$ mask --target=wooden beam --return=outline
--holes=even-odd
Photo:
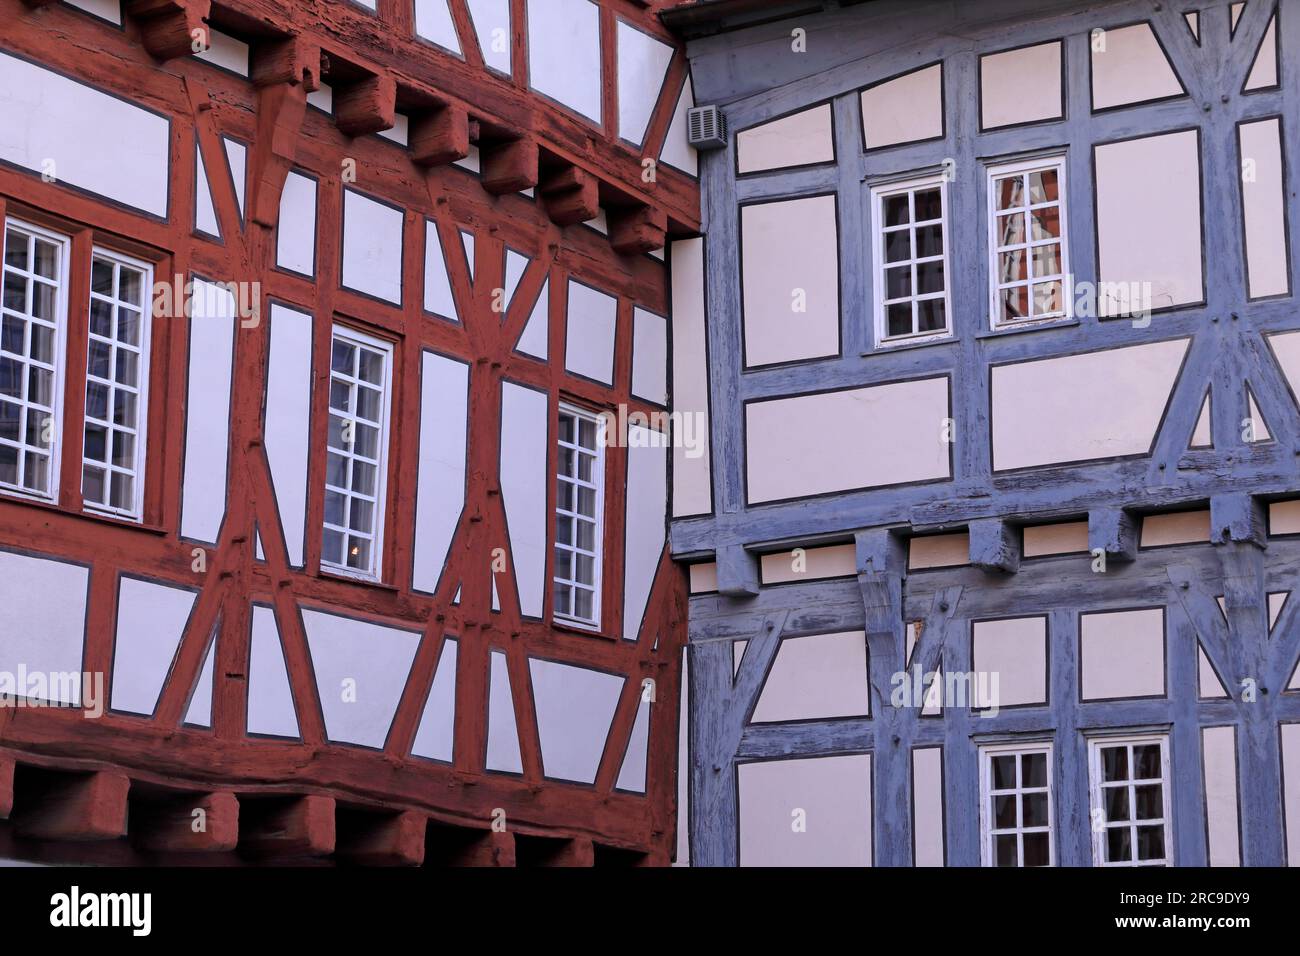
[[[139,25],[142,45],[154,58],[163,61],[191,55],[196,37],[201,37],[204,43],[209,43],[209,29],[206,23],[210,10],[210,0],[125,0],[125,13]]]
[[[548,216],[558,225],[566,226],[588,221],[599,216],[599,182],[595,177],[576,166],[566,166],[557,173],[547,177],[538,187]]]
[[[333,853],[336,845],[335,802],[333,798],[315,795],[308,796],[245,800],[243,806],[243,821],[238,850],[257,856],[275,855],[280,857],[323,856]]]
[[[664,248],[668,223],[666,211],[648,206],[641,206],[610,217],[610,241],[616,251],[624,255],[641,255]]]
[[[1099,508],[1088,512],[1088,541],[1091,552],[1102,551],[1108,559],[1123,562],[1130,562],[1136,559],[1139,543],[1140,521],[1128,512],[1118,508]]]
[[[354,137],[376,133],[394,127],[396,108],[396,82],[392,75],[385,73],[371,75],[334,91],[333,102],[337,127],[346,135]]]
[[[239,842],[239,801],[232,792],[217,792],[176,796],[156,801],[138,797],[132,800],[130,810],[130,835],[133,842],[143,849],[156,852],[222,852],[234,850]]]
[[[294,163],[298,143],[301,137],[303,120],[306,110],[306,85],[285,82],[259,88],[256,95],[258,135],[251,156],[250,201],[251,218],[254,222],[269,229],[278,223],[280,200],[288,174]]]
[[[12,818],[16,830],[22,838],[69,841],[93,841],[117,839],[127,833],[127,797],[131,781],[125,775],[107,772],[76,774],[42,771],[33,769],[18,774],[15,794],[17,806]]]
[[[742,545],[733,544],[720,547],[716,553],[718,593],[731,597],[751,597],[758,594],[760,585],[759,564],[757,557],[745,550]]]
[[[518,139],[506,141],[481,148],[481,184],[486,191],[495,195],[502,195],[520,191],[537,186],[539,175],[539,150],[537,141],[529,135]]]
[[[1267,524],[1263,505],[1247,494],[1225,494],[1211,496],[1211,539],[1214,544],[1233,542],[1250,543],[1262,548],[1267,548]]]
[[[411,117],[409,129],[409,148],[412,161],[418,165],[428,167],[443,165],[462,159],[469,155],[470,143],[470,124],[467,111],[459,106],[449,105],[439,109],[417,114]]]
[[[251,55],[250,78],[256,87],[265,87],[285,83],[302,85],[308,93],[319,89],[320,79],[320,48],[302,36],[292,36],[284,38],[264,40],[253,45]]]
[[[1018,530],[1013,526],[998,517],[974,520],[968,526],[970,564],[984,571],[998,573],[1016,573],[1019,569],[1021,557]]]
[[[428,819],[425,815],[412,811],[390,814],[342,811],[338,814],[336,856],[352,863],[369,866],[419,866],[424,862],[426,849],[426,832]]]
[[[11,814],[13,806],[14,791],[13,787],[14,781],[15,761],[11,758],[0,755],[0,819],[8,819]]]

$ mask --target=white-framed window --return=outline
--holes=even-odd
[[[1065,163],[1064,155],[1029,159],[988,168],[988,177],[991,298],[992,326],[998,328],[1067,317],[1068,275],[1068,252],[1066,240]]]
[[[557,619],[592,629],[599,629],[601,618],[602,559],[604,526],[604,419],[589,411],[563,403],[559,410],[556,510],[553,583],[554,615]]]
[[[1052,788],[1052,746],[1049,741],[980,747],[980,815],[982,864],[986,866],[1023,867],[1050,866],[1055,864]]]
[[[332,339],[326,476],[321,566],[336,572],[371,580],[380,580],[389,438],[393,345],[346,326],[334,325]]]
[[[0,300],[0,489],[46,500],[58,500],[58,485],[70,243],[68,238],[31,224],[9,219],[4,225],[2,296]]]
[[[883,344],[941,338],[950,334],[950,307],[946,223],[947,188],[945,179],[938,174],[917,179],[880,185],[872,188],[875,321],[877,343]]]
[[[82,490],[85,508],[139,520],[142,516],[148,398],[147,389],[149,360],[151,265],[101,248],[94,249],[91,264],[85,417],[83,441]]]
[[[1101,866],[1150,866],[1172,864],[1169,782],[1169,752],[1167,735],[1143,735],[1139,736],[1094,738],[1089,744],[1091,807],[1094,864]]]

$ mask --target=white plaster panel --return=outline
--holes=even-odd
[[[1269,335],[1267,340],[1288,383],[1293,394],[1300,395],[1300,330]]]
[[[315,271],[315,245],[317,194],[317,182],[310,177],[291,171],[287,176],[280,202],[277,230],[277,266],[303,275],[312,276]]]
[[[736,136],[738,171],[741,175],[768,170],[833,162],[835,158],[832,107],[827,103],[741,131]]]
[[[195,150],[196,162],[196,185],[195,228],[198,232],[216,238],[220,238],[221,232],[214,205],[208,176],[200,148],[196,142]]]
[[[866,638],[862,631],[783,639],[780,643],[751,718],[752,722],[778,722],[796,720],[867,716],[870,709]]]
[[[311,408],[311,379],[313,320],[310,315],[273,303],[271,307],[271,323],[265,410],[265,446],[290,565],[303,566],[304,557]]]
[[[70,5],[118,25],[122,23],[121,15],[120,0],[65,0]]]
[[[1225,698],[1227,694],[1214,668],[1205,652],[1198,644],[1198,696],[1204,699]]]
[[[230,404],[236,309],[234,297],[230,291],[204,280],[194,279],[190,328],[181,532],[183,538],[215,544],[225,515],[230,415]]]
[[[1185,338],[1167,341],[996,366],[992,370],[992,429],[994,469],[1000,471],[1034,466],[1149,453],[1189,343]]]
[[[424,294],[423,299],[425,311],[458,321],[459,315],[452,289],[446,261],[438,229],[434,221],[426,220],[424,279]]]
[[[466,0],[480,49],[487,66],[507,75],[511,73],[511,58],[512,36],[510,9],[510,0]]]
[[[549,778],[585,783],[594,782],[613,718],[626,678],[585,668],[531,658],[529,668],[536,710],[544,773]]]
[[[250,49],[248,44],[216,29],[208,28],[208,48],[193,55],[197,58],[245,77],[249,76]]]
[[[456,53],[461,53],[461,47],[449,4],[450,0],[414,0],[415,32],[417,36],[430,41]]]
[[[247,172],[247,148],[244,144],[227,137],[223,137],[222,142],[239,212],[242,219],[244,213]]]
[[[949,477],[949,445],[941,440],[942,423],[949,415],[948,379],[939,377],[751,403],[746,406],[746,436],[748,500],[753,503],[869,487]]]
[[[1149,24],[1145,23],[1104,30],[1091,45],[1092,89],[1093,110],[1099,110],[1178,95],[1184,91]]]
[[[537,300],[516,344],[516,351],[544,360],[548,358],[549,318],[549,277],[543,284]]]
[[[1209,859],[1209,866],[1240,866],[1238,798],[1235,731],[1232,726],[1204,727],[1201,732]]]
[[[620,20],[617,24],[617,71],[619,130],[621,137],[637,145],[643,142],[648,125],[658,100],[673,53],[672,47]]]
[[[403,212],[351,190],[344,190],[342,286],[398,305],[402,300],[402,286]]]
[[[1006,707],[1022,705],[1045,704],[1048,699],[1047,619],[1043,617],[1027,617],[972,622],[972,666],[977,675],[988,674],[987,685],[980,681],[973,682],[977,707]],[[979,693],[983,687],[988,693]]]
[[[981,124],[986,129],[1060,118],[1063,111],[1062,82],[1062,42],[1058,40],[983,56],[980,60]]]
[[[531,261],[530,258],[507,248],[505,259],[504,303],[507,311],[513,302],[519,283],[522,279]]]
[[[168,212],[170,125],[166,118],[17,57],[0,52],[0,160],[37,173],[45,172],[52,160],[57,180],[164,219]]]
[[[648,742],[652,704],[643,695],[640,699],[630,738],[616,783],[616,789],[638,793],[645,793],[648,755]]]
[[[679,421],[674,427],[684,433],[675,440],[672,454],[673,517],[708,514],[712,510],[711,457],[709,445],[709,378],[704,283],[704,239],[688,239],[671,244],[672,408]],[[682,441],[688,426],[693,448]],[[1300,368],[1300,349],[1298,344],[1296,368]]]
[[[188,703],[184,719],[185,724],[202,727],[210,727],[212,722],[212,697],[213,693],[216,650],[216,640],[209,641],[199,676]]]
[[[944,810],[942,748],[937,747],[913,748],[912,759],[914,842],[914,865],[921,867],[940,867],[945,863]]]
[[[1203,301],[1201,194],[1198,134],[1194,129],[1099,145],[1094,150],[1100,284],[1096,305],[1101,316],[1121,315],[1147,307],[1157,309]]]
[[[624,614],[622,638],[626,640],[637,640],[666,540],[667,480],[668,447],[667,437],[652,429],[636,425],[628,425],[625,538]]]
[[[860,95],[865,147],[870,149],[939,137],[943,134],[944,124],[942,93],[942,64],[935,64],[883,82],[863,91]]]
[[[1248,91],[1271,88],[1278,84],[1277,60],[1276,15],[1270,19],[1261,41],[1258,53],[1248,75],[1244,89]]]
[[[119,581],[110,704],[112,710],[152,716],[173,662],[196,598],[194,591],[123,576]]]
[[[0,607],[4,608],[4,625],[0,630],[0,672],[14,676],[12,691],[21,691],[18,674],[46,674],[48,701],[79,706],[81,702],[83,653],[90,569],[82,566],[0,550]],[[55,675],[73,675],[65,680],[55,680]]]
[[[521,612],[526,616],[538,617],[542,615],[548,540],[547,534],[548,436],[548,401],[546,393],[504,381],[502,387],[501,459],[501,492],[507,520],[512,562],[519,594]]]
[[[660,160],[668,165],[695,177],[698,172],[698,158],[696,152],[688,143],[688,111],[695,105],[691,80],[688,76],[679,95],[660,155]]]
[[[1201,407],[1189,446],[1195,448],[1212,446],[1212,423],[1211,419],[1212,397],[1208,392]]]
[[[450,763],[453,757],[455,698],[458,651],[458,641],[453,638],[447,638],[441,652],[434,677],[412,748],[413,755]]]
[[[741,209],[741,260],[744,321],[744,357],[747,368],[839,354],[840,312],[838,230],[835,198],[829,195],[748,205]]]
[[[786,551],[760,556],[760,579],[764,585],[806,580],[813,580],[852,575],[856,574],[856,547],[852,544],[798,549],[798,555],[793,551]]]
[[[1283,801],[1286,836],[1287,866],[1300,867],[1300,723],[1282,723],[1280,727],[1282,757]]]
[[[633,345],[631,390],[634,395],[661,406],[666,406],[668,401],[667,386],[668,362],[667,321],[663,316],[638,308],[633,309]]]
[[[328,739],[333,742],[354,744],[374,748],[383,747],[411,668],[420,639],[419,633],[305,608],[302,615]]]
[[[425,350],[422,354],[420,431],[414,550],[413,588],[430,593],[436,591],[463,508],[465,497],[468,422],[467,415],[469,379],[469,368],[466,363]]]
[[[292,692],[274,610],[260,604],[252,608],[251,640],[248,685],[247,728],[249,734],[297,738],[300,734]]]
[[[598,6],[590,0],[528,0],[528,41],[530,80],[532,88],[596,122],[601,121],[601,47]]]
[[[1237,126],[1243,168],[1242,191],[1249,295],[1253,298],[1286,294],[1289,288],[1285,207],[1280,121],[1276,117]]]
[[[689,565],[690,593],[695,594],[716,592],[718,587],[717,576],[717,567],[715,562],[708,562]]]
[[[1300,498],[1296,500],[1272,503],[1269,506],[1269,531],[1271,535],[1294,534],[1300,534]]]
[[[1162,608],[1085,614],[1081,616],[1081,676],[1082,696],[1084,700],[1134,697],[1163,696],[1165,692],[1165,634]]]
[[[872,837],[871,754],[743,763],[737,768],[739,804],[739,861],[741,866],[870,866],[872,862]],[[797,833],[792,826],[795,812],[802,810],[806,829]]]
[[[566,370],[608,385],[612,384],[617,307],[617,298],[570,279],[568,286],[568,301],[565,366]]]

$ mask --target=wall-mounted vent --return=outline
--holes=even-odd
[[[726,147],[727,131],[726,118],[719,107],[712,105],[691,108],[688,113],[688,144],[698,150],[720,149]]]

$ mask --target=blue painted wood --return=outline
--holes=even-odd
[[[1092,862],[1087,742],[1093,732],[1171,728],[1175,861],[1195,865],[1207,862],[1200,745],[1202,727],[1230,724],[1237,728],[1243,863],[1283,862],[1278,721],[1300,719],[1300,694],[1283,691],[1300,658],[1300,600],[1292,598],[1269,637],[1266,593],[1300,588],[1300,541],[1261,536],[1261,502],[1299,493],[1300,410],[1267,345],[1267,334],[1300,329],[1294,297],[1247,301],[1237,124],[1282,114],[1291,249],[1299,248],[1300,71],[1290,67],[1300,44],[1300,0],[1282,0],[1279,20],[1284,57],[1280,90],[1239,95],[1273,4],[1249,2],[1230,42],[1228,0],[1116,0],[985,0],[979,4],[883,0],[692,41],[690,52],[697,101],[722,103],[734,130],[819,102],[833,102],[838,163],[737,179],[730,149],[702,155],[716,513],[672,522],[674,553],[731,555],[829,540],[857,540],[858,579],[762,586],[755,597],[698,596],[691,599],[693,860],[710,866],[737,862],[737,760],[872,751],[875,762],[873,838],[878,865],[911,862],[910,756],[913,746],[943,744],[949,864],[979,865],[978,743],[1017,734],[1053,739],[1057,862],[1083,866]],[[992,332],[987,323],[986,159],[1052,147],[1066,148],[1071,268],[1078,282],[1096,281],[1093,144],[1190,127],[1201,135],[1206,302],[1153,316],[1148,326],[1081,315],[1074,323],[1011,333]],[[938,374],[950,375],[956,431],[951,482],[864,490],[750,508],[744,499],[744,401]],[[997,363],[1169,340],[1189,340],[1185,365],[1149,456],[1007,473],[992,472],[987,368]],[[738,203],[832,192],[840,199],[841,354],[838,358],[753,370],[742,369]],[[942,166],[950,167],[950,261],[954,338],[920,347],[881,350],[873,347],[869,185],[875,178]],[[1050,703],[985,718],[952,706],[939,720],[889,706],[890,679],[902,669],[906,621],[926,621],[915,664],[957,673],[970,670],[970,621],[1029,612],[1050,618]],[[781,638],[848,630],[868,632],[873,710],[870,718],[756,726],[745,724]],[[1083,703],[1079,699],[1078,612],[1138,606],[1167,608],[1167,698]],[[980,133],[976,92],[979,54],[1064,37],[1067,115],[1062,121]],[[1089,31],[1149,18],[1189,94],[1185,98],[1091,114]],[[937,59],[944,60],[946,136],[934,142],[863,153],[857,89]],[[910,532],[969,528],[973,560],[1010,571],[1017,524],[1087,516],[1090,546],[1107,552],[1105,572],[1094,572],[1092,554],[1023,561],[1015,575],[991,575],[974,567],[908,573],[901,543]],[[1210,504],[1217,544],[1140,551],[1135,512]],[[1252,678],[1261,689],[1256,700],[1197,700],[1197,645],[1230,681]],[[1248,445],[1241,437],[1248,382],[1268,423],[1273,441]],[[1188,449],[1207,387],[1213,387],[1213,449]],[[733,683],[730,641],[752,642]],[[1181,14],[1199,10],[1201,45],[1192,42]],[[807,54],[789,49],[793,25],[807,30]]]

